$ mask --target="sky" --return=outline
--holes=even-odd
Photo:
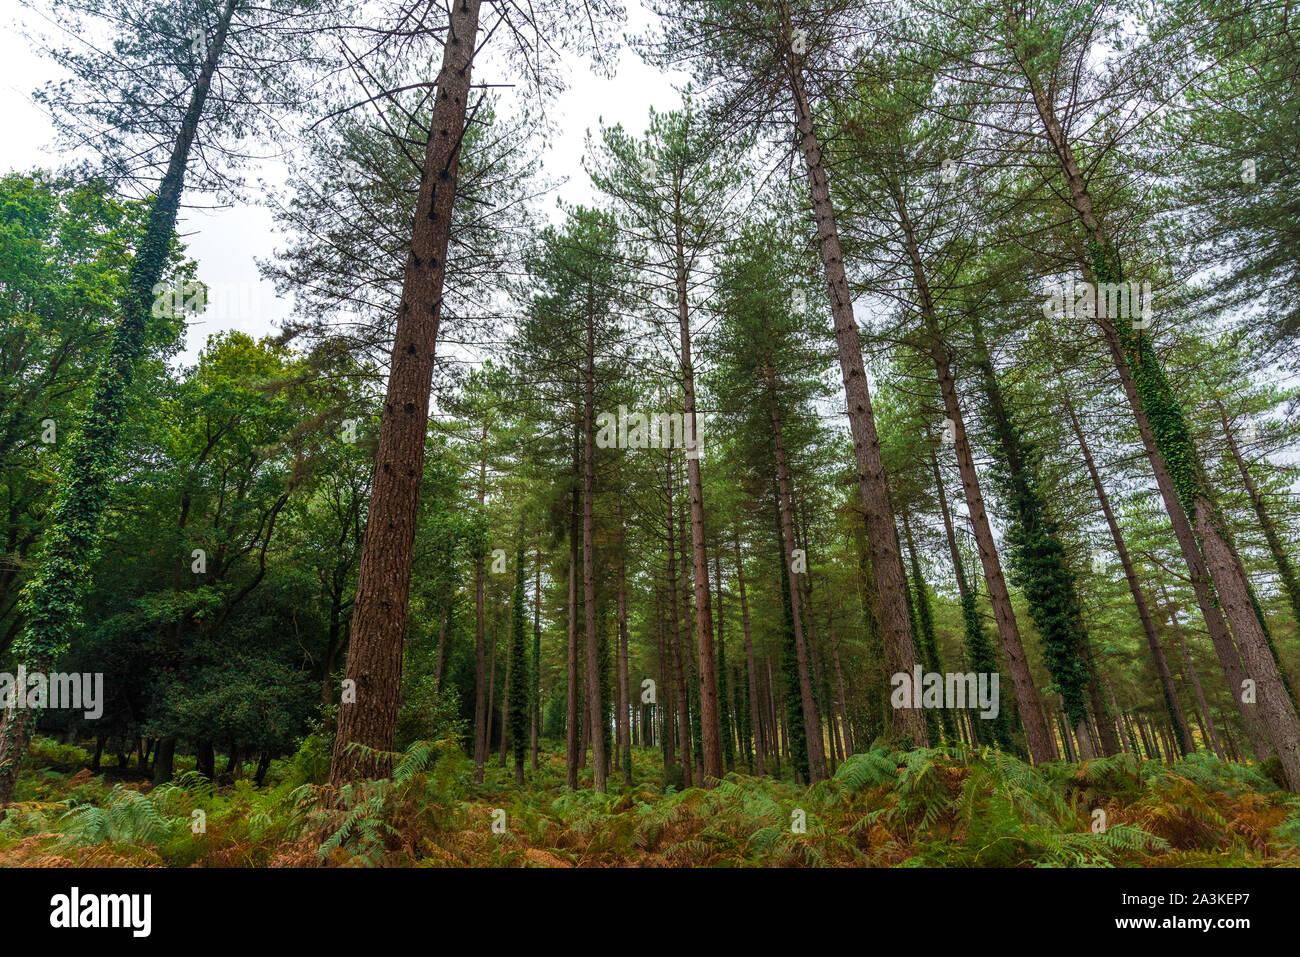
[[[178,363],[193,364],[209,333],[235,328],[257,336],[269,333],[292,311],[291,299],[278,299],[271,283],[260,277],[256,260],[271,258],[279,241],[270,211],[260,203],[256,188],[250,188],[248,197],[232,207],[214,210],[184,209],[178,227],[191,257],[199,263],[198,277],[214,289],[207,312],[191,325]],[[685,78],[668,76],[642,62],[637,54],[625,46],[620,50],[616,75],[610,80],[592,74],[583,62],[571,56],[565,62],[567,88],[550,111],[558,132],[548,139],[543,157],[548,177],[565,181],[556,192],[567,201],[582,201],[591,195],[581,160],[586,130],[615,121],[638,133],[644,132],[650,108],[671,109],[681,100],[674,86]],[[0,0],[0,111],[6,135],[0,136],[0,172],[56,167],[66,160],[55,148],[53,128],[46,114],[31,99],[32,90],[61,77],[56,65],[33,50],[22,29],[25,25],[53,34],[51,26],[13,0]],[[247,170],[250,185],[262,179],[277,185],[284,179],[281,165],[269,162]],[[654,16],[634,3],[629,3],[627,33],[641,33]],[[542,202],[543,210],[555,209],[553,197]]]

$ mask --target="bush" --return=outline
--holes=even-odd
[[[47,737],[36,737],[31,740],[28,759],[29,765],[34,768],[49,768],[70,771],[74,771],[89,766],[91,758],[87,751],[79,746],[64,744]]]

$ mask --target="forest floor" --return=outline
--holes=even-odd
[[[1060,762],[1034,768],[1006,754],[952,747],[904,752],[872,750],[843,761],[832,778],[815,786],[733,773],[717,788],[662,791],[660,753],[635,748],[631,787],[615,769],[605,796],[590,790],[590,767],[575,792],[565,788],[563,751],[548,749],[522,788],[493,755],[482,784],[473,783],[473,766],[453,741],[416,743],[399,757],[391,778],[346,789],[327,811],[323,781],[329,753],[322,741],[310,737],[296,755],[273,764],[262,789],[246,779],[214,784],[187,770],[157,788],[125,769],[91,774],[84,750],[41,739],[0,826],[0,866],[573,866],[1300,866],[1300,797],[1281,789],[1256,766],[1220,762],[1202,753],[1170,765],[1120,755],[1077,765]]]

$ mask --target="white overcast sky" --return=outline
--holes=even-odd
[[[212,309],[191,326],[180,362],[191,363],[196,357],[209,333],[236,327],[256,336],[273,331],[275,322],[289,314],[291,302],[277,299],[271,284],[260,279],[255,260],[271,258],[278,241],[272,217],[252,188],[245,200],[232,208],[216,210],[184,210],[179,226],[189,253],[199,264],[199,278],[211,285],[239,284],[241,307],[229,311]],[[619,122],[636,133],[644,132],[650,108],[671,109],[681,100],[674,86],[685,78],[668,76],[642,62],[639,56],[625,45],[620,49],[617,73],[612,80],[595,76],[576,58],[567,61],[567,88],[550,111],[559,132],[548,139],[543,158],[548,177],[567,180],[557,194],[570,202],[586,199],[591,193],[581,162],[585,133],[602,119],[607,123]],[[52,127],[46,115],[31,101],[32,90],[60,76],[56,66],[31,48],[22,28],[27,21],[40,33],[51,33],[50,26],[12,0],[0,0],[0,112],[5,132],[0,138],[0,173],[56,167],[63,161],[54,147]],[[654,16],[630,0],[626,31],[640,34]],[[277,165],[249,169],[247,181],[255,185],[259,176],[278,184],[283,176]],[[553,197],[543,202],[543,209],[554,209]]]

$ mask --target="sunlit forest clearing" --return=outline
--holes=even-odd
[[[906,0],[653,0],[631,14],[614,0],[24,0],[20,23],[60,77],[33,93],[65,152],[0,178],[0,706],[0,863],[6,866],[1091,867],[1296,866],[1300,861],[1300,578],[1294,563],[1300,531],[1300,191],[1296,190],[1297,24],[1282,0]],[[187,209],[257,203],[275,222],[275,254],[255,261],[290,317],[249,331],[257,287],[227,281],[190,253]],[[566,85],[597,89],[633,59],[671,79],[672,107],[602,116],[576,156],[559,155],[555,106]]]

